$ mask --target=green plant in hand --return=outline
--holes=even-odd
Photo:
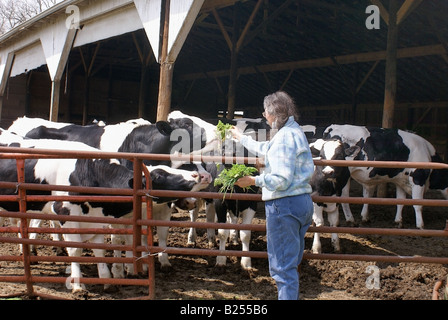
[[[224,124],[220,119],[216,127],[217,135],[221,140],[221,141],[225,140],[226,136],[226,131],[230,130],[233,127],[232,124]]]
[[[237,180],[245,176],[253,175],[253,174],[258,172],[257,168],[252,167],[248,167],[243,164],[233,164],[230,169],[224,168],[223,170],[214,181],[214,186],[221,186],[219,192],[226,194],[228,192],[234,192],[234,186]],[[246,191],[250,189],[250,187],[242,189]]]

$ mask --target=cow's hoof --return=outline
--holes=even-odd
[[[189,248],[193,248],[196,247],[196,242],[192,242],[188,241],[186,246]]]
[[[160,267],[160,271],[164,273],[168,273],[172,271],[173,269],[172,265],[170,264],[168,265],[161,265]]]

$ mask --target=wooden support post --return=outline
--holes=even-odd
[[[239,28],[239,22],[238,13],[239,3],[234,4],[234,12],[233,17],[234,21],[233,30],[231,51],[230,70],[229,77],[228,96],[227,115],[227,119],[232,119],[234,118],[236,99],[236,88],[238,73],[238,52],[237,47]]]
[[[15,53],[12,52],[7,55],[5,67],[3,73],[4,74],[0,74],[0,119],[1,122],[1,118],[3,107],[4,94],[6,90],[8,79],[9,79],[13,64],[14,63]]]
[[[164,15],[162,49],[160,65],[161,64],[159,87],[158,105],[157,114],[157,121],[166,120],[170,111],[171,105],[172,82],[174,63],[168,61],[168,42],[169,30],[170,8],[170,0],[165,1]]]
[[[397,54],[398,32],[397,18],[398,6],[398,0],[390,0],[389,17],[388,36],[387,43],[386,64],[385,89],[384,104],[382,124],[382,128],[391,128],[394,124],[394,114],[396,101],[397,79]]]
[[[54,122],[58,122],[58,117],[60,101],[60,95],[61,81],[60,79],[58,80],[53,80],[52,83],[51,97],[50,108],[50,115],[49,120]]]

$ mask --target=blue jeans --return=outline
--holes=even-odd
[[[278,290],[278,300],[298,300],[299,296],[299,276],[297,268],[302,259],[304,250],[304,240],[305,234],[312,221],[313,206],[310,194],[304,194],[302,195],[294,196],[266,201],[265,205],[266,217],[267,239],[267,248],[270,274],[276,282]]]

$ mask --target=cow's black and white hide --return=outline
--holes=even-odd
[[[332,170],[325,170],[320,166],[316,166],[313,175],[310,181],[313,191],[313,195],[326,196],[341,196],[346,183],[350,178],[350,173],[347,167],[333,167]],[[327,140],[319,139],[309,145],[314,158],[318,158],[324,160],[344,160],[347,155],[359,152],[359,148],[355,147],[346,150],[339,140]],[[313,221],[316,226],[319,227],[324,225],[324,212],[326,212],[330,226],[335,227],[339,226],[339,215],[338,204],[334,203],[319,203],[313,202],[314,209],[313,214]],[[321,253],[321,249],[320,234],[315,231],[312,249],[313,253]],[[340,244],[337,232],[331,235],[331,241],[335,251],[340,251]]]
[[[128,189],[133,187],[133,172],[114,159],[32,159],[25,161],[25,182],[69,186],[99,187],[110,188]],[[131,202],[120,202],[111,204],[106,202],[79,202],[57,201],[50,204],[29,203],[27,207],[36,210],[47,208],[50,213],[62,215],[89,216],[104,217],[102,216],[122,217],[132,213],[133,206]],[[208,177],[205,182],[199,173],[182,170],[177,170],[164,166],[150,168],[153,189],[191,191],[195,191],[207,186],[209,182]],[[0,137],[0,146],[46,149],[50,148],[60,150],[98,151],[99,150],[78,142],[40,139],[36,140],[31,139],[23,140],[16,135],[2,131]],[[17,182],[17,172],[15,160],[0,159],[0,177],[2,181]],[[103,243],[104,235],[68,234],[63,235],[65,241]],[[107,228],[106,224],[76,222],[70,221],[61,224],[63,228]],[[99,278],[110,278],[110,272],[106,264],[99,262],[98,267]],[[71,278],[81,278],[80,264],[73,262],[71,268]],[[154,200],[161,208],[168,207],[167,203],[175,199],[158,198]],[[80,256],[83,250],[79,248],[66,248],[69,256]],[[105,251],[101,249],[93,249],[95,256],[104,257]],[[15,190],[2,189],[2,194],[15,194]],[[73,284],[73,291],[78,291],[83,288],[78,284]],[[15,210],[9,206],[15,204],[1,203],[8,210]],[[54,191],[54,195],[66,195],[68,192]]]
[[[152,189],[157,190],[186,191],[196,192],[200,191],[208,187],[211,181],[208,173],[204,176],[197,171],[172,168],[164,165],[148,166],[152,182]],[[187,209],[191,203],[187,199],[169,198],[161,198],[153,197],[153,219],[168,221],[171,219],[172,210],[171,203],[176,202],[180,208]],[[167,242],[169,227],[161,226],[157,226],[158,245],[161,247],[167,247]],[[168,256],[165,252],[160,252],[157,257],[163,270],[171,267]],[[112,235],[112,242],[118,244],[124,240],[125,244],[132,244],[132,235],[128,235],[123,237]],[[124,272],[123,265],[119,264],[114,264],[112,271],[115,278],[120,278],[124,277]],[[127,264],[126,269],[128,274],[134,274],[133,264]],[[142,210],[142,217],[146,219],[146,203],[143,203]],[[113,255],[120,257],[122,252],[115,251]],[[132,257],[132,252],[126,252],[126,256]],[[178,201],[183,200],[187,202],[182,204]],[[146,237],[143,237],[143,243],[146,243]]]
[[[334,195],[349,196],[349,183],[350,177],[354,179],[364,187],[366,197],[373,196],[371,191],[378,183],[391,182],[397,187],[397,198],[406,198],[406,193],[411,195],[413,199],[422,199],[426,190],[431,187],[436,188],[441,191],[443,196],[447,199],[447,186],[448,180],[447,170],[411,169],[413,168],[396,169],[365,167],[348,167],[350,175],[348,178],[346,169],[336,169],[336,167],[328,166],[317,168],[312,180],[316,191],[323,195]],[[383,161],[398,161],[429,162],[440,159],[434,153],[434,148],[424,139],[412,133],[391,129],[373,129],[369,128],[370,135],[365,141],[361,141],[356,145],[350,147],[339,140],[317,141],[315,145],[320,144],[322,159],[335,159]],[[414,205],[417,228],[423,228],[422,205]],[[402,205],[397,207],[395,222],[402,226]],[[363,220],[367,219],[366,210],[362,210]],[[438,175],[438,184],[434,181]]]
[[[304,133],[306,137],[309,144],[313,143],[314,142],[318,139],[324,138],[323,137],[324,130],[328,127],[321,127],[313,125],[302,125],[300,126]]]
[[[83,126],[65,123],[61,124],[37,118],[30,118],[24,117],[16,119],[9,129],[13,132],[32,138],[48,138],[62,140],[79,141],[104,151],[115,152],[148,153],[164,154],[189,153],[197,149],[206,149],[208,145],[212,144],[211,149],[216,141],[210,133],[206,134],[203,124],[199,122],[199,118],[192,119],[177,113],[177,117],[170,117],[168,122],[162,120],[153,125],[142,119],[131,120],[116,124],[103,126],[93,125]],[[180,168],[186,162],[168,162],[152,160],[145,160],[143,164],[150,165],[167,164],[174,168]],[[181,169],[198,171],[202,178],[208,178],[210,183],[211,177],[200,164],[192,167],[191,164]],[[133,163],[122,158],[121,162],[131,170]],[[211,139],[202,141],[202,137],[211,137]],[[200,155],[202,151],[198,151]]]
[[[331,125],[324,131],[324,138],[332,137],[341,140],[347,147],[356,146],[360,147],[361,151],[350,159],[357,160],[418,162],[443,162],[431,143],[417,134],[397,129],[389,129],[348,125]],[[431,170],[427,169],[379,168],[350,168],[351,177],[360,183],[363,187],[364,197],[372,197],[377,185],[388,181],[396,186],[396,197],[400,199],[406,198],[406,193],[414,199],[423,199],[426,189],[439,190],[444,198],[448,200],[448,170],[444,169]],[[416,224],[417,228],[423,229],[422,206],[415,205],[414,208],[416,216]],[[395,221],[402,228],[402,213],[403,205],[397,205]],[[349,205],[342,204],[346,218],[353,220]],[[364,204],[361,214],[363,221],[368,221],[368,205]],[[343,192],[343,196],[349,195],[350,180]]]
[[[189,153],[195,149],[200,149],[204,146],[201,139],[202,133],[201,128],[196,126],[191,119],[185,118],[172,119],[168,122],[164,121],[159,121],[153,124],[141,119],[132,120],[116,124],[102,126],[96,125],[88,125],[84,126],[65,123],[61,124],[38,118],[33,118],[21,117],[14,121],[8,130],[24,137],[36,139],[54,139],[68,141],[79,141],[98,149],[111,152],[149,153],[158,154],[169,154],[181,150],[185,153]],[[170,165],[170,163],[156,160],[144,160],[145,165],[156,165],[161,164]],[[132,169],[132,162],[125,159],[119,160],[128,168]]]

